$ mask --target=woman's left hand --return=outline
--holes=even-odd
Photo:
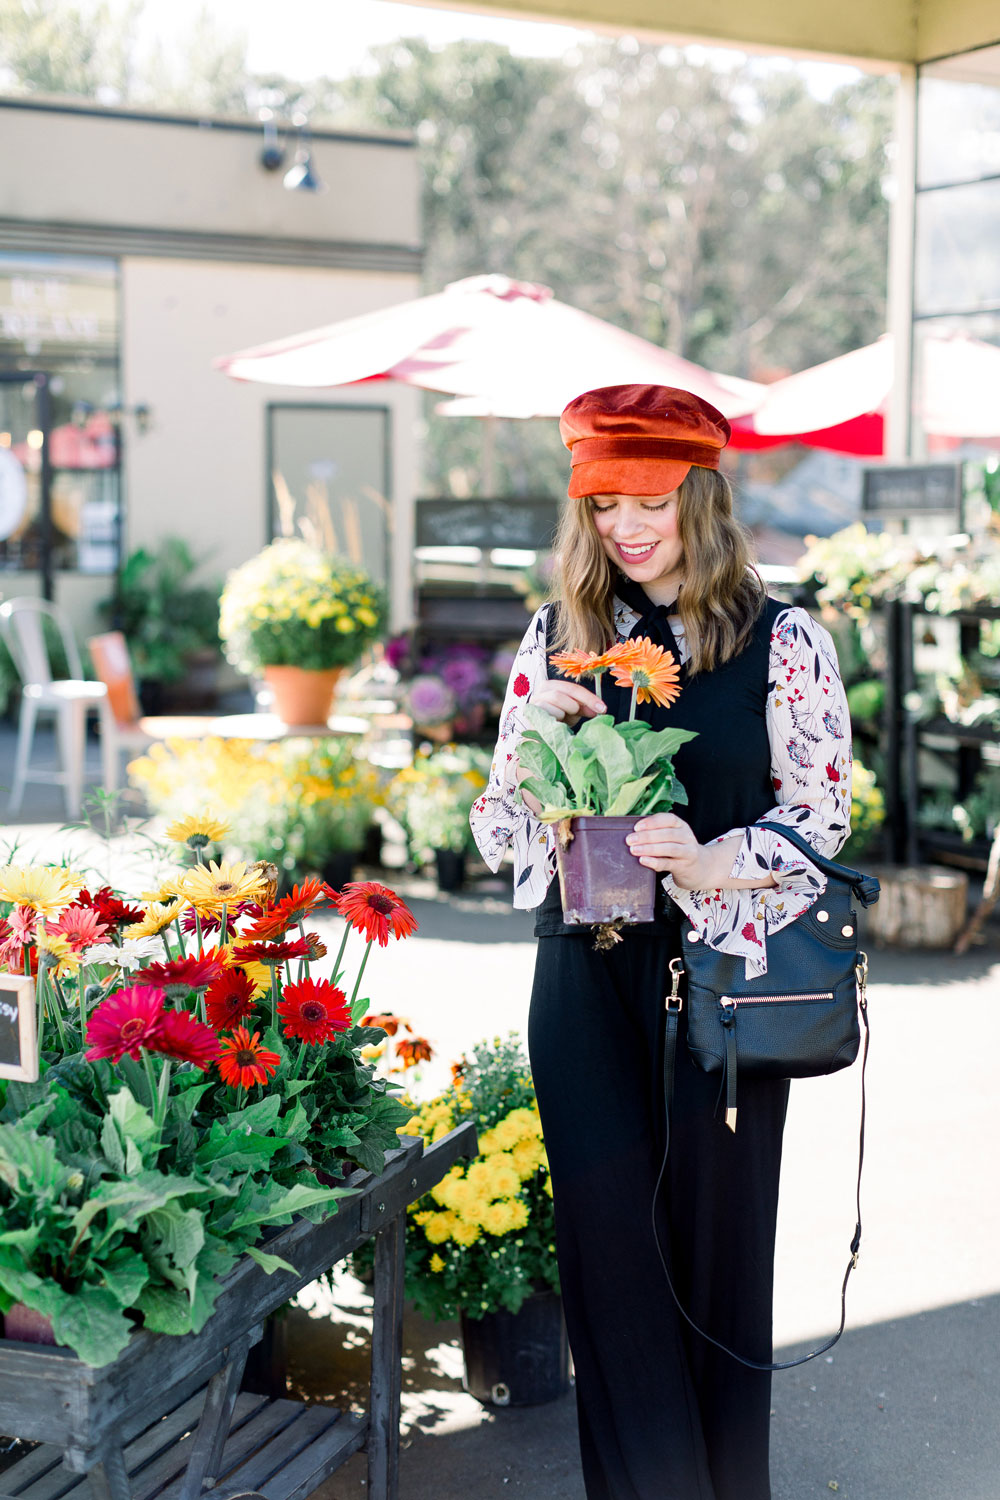
[[[673,813],[661,813],[640,819],[626,841],[631,852],[638,857],[641,864],[660,872],[669,872],[681,888],[697,890],[708,888],[710,877],[707,867],[708,851],[697,840],[689,825]]]

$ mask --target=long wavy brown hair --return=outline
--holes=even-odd
[[[751,535],[734,516],[731,487],[722,473],[693,465],[678,490],[678,528],[683,550],[684,580],[678,596],[678,609],[688,645],[690,674],[716,667],[738,654],[746,645],[766,599],[766,589],[752,561]],[[560,600],[557,625],[550,643],[555,649],[603,651],[614,639],[613,601],[619,572],[605,551],[594,525],[591,498],[569,499],[561,517],[554,544],[555,567],[553,597]]]

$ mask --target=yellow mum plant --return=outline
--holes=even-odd
[[[478,1045],[455,1069],[455,1082],[441,1095],[418,1109],[399,1134],[421,1136],[430,1144],[470,1119],[476,1123],[480,1153],[473,1161],[454,1165],[447,1176],[411,1207],[406,1254],[406,1290],[423,1314],[436,1319],[453,1318],[461,1311],[474,1319],[503,1308],[515,1313],[534,1291],[558,1288],[552,1196],[540,1121],[528,1064],[515,1033],[505,1041],[498,1037]]]
[[[229,574],[220,601],[219,632],[227,657],[241,671],[252,674],[267,666],[292,665],[308,669],[325,670],[353,663],[381,632],[385,614],[384,594],[367,573],[342,559],[322,553],[299,538],[282,538],[265,547],[259,554]]]

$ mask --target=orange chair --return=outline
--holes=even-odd
[[[97,678],[106,685],[117,738],[120,748],[131,750],[145,749],[151,741],[172,738],[198,738],[210,734],[215,715],[142,716],[125,637],[121,632],[114,631],[90,638],[88,644]]]

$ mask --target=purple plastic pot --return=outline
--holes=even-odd
[[[7,1339],[39,1344],[56,1345],[51,1318],[18,1302],[13,1304],[4,1316],[4,1337]]]
[[[643,865],[628,849],[625,840],[637,821],[638,817],[576,816],[570,820],[572,838],[564,848],[561,837],[557,844],[558,868],[564,919],[567,924],[604,923],[619,919],[629,924],[653,921],[655,911],[657,872]]]

